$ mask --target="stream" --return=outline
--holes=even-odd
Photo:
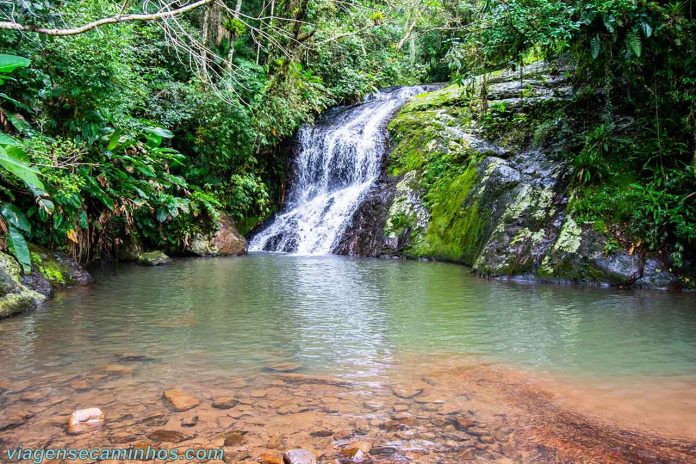
[[[642,462],[632,454],[616,455],[616,447],[648,447],[641,455],[647,463],[661,456],[673,456],[673,462],[688,462],[696,437],[696,295],[518,284],[478,279],[462,266],[439,263],[252,252],[246,257],[178,260],[169,266],[150,268],[127,265],[95,273],[97,284],[60,293],[52,302],[36,311],[0,323],[0,368],[0,446],[120,444],[162,441],[161,429],[176,431],[179,444],[211,445],[229,430],[244,430],[244,440],[227,450],[232,462],[254,461],[264,450],[287,447],[305,447],[335,463],[342,443],[360,436],[388,449],[373,462],[461,462],[463,455],[491,462],[504,457],[525,462],[544,458],[539,443],[566,456],[596,456],[595,462]],[[67,435],[64,422],[72,410],[99,406],[108,418],[102,430],[82,435]],[[179,388],[198,398],[196,427],[182,425],[192,412],[175,412],[162,399],[163,390]],[[598,441],[558,442],[558,433],[588,434],[580,417]],[[477,423],[478,436],[457,425],[462,415]],[[212,406],[218,397],[234,397],[234,407],[222,410]],[[576,418],[570,426],[564,413]],[[619,444],[608,441],[615,433]]]

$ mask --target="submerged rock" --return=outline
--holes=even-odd
[[[284,455],[283,458],[285,464],[316,464],[317,460],[316,456],[311,452],[307,450],[301,449],[295,449],[287,451]]]
[[[76,411],[71,414],[67,421],[67,430],[69,434],[81,434],[93,430],[102,426],[105,420],[105,416],[101,409],[97,408],[90,408]]]
[[[199,405],[200,401],[188,393],[184,391],[176,389],[165,390],[163,395],[164,400],[177,412],[181,412],[189,410]]]
[[[228,215],[221,215],[217,227],[217,231],[211,235],[205,236],[198,234],[192,240],[188,250],[192,253],[199,256],[221,256],[242,255],[247,252],[248,245],[246,240],[237,230],[233,220]]]
[[[137,260],[138,264],[148,266],[156,266],[165,265],[171,263],[171,258],[161,251],[149,251],[151,252],[146,252],[139,255]]]

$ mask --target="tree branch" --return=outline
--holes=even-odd
[[[32,25],[25,25],[14,22],[0,22],[0,29],[14,30],[26,32],[33,32],[46,35],[57,36],[67,36],[80,34],[99,27],[109,24],[132,21],[153,21],[173,17],[195,9],[215,1],[216,0],[199,0],[191,4],[174,10],[161,11],[157,13],[149,14],[134,14],[124,15],[120,14],[116,16],[105,18],[74,28],[60,29],[39,27]]]

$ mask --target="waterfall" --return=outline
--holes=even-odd
[[[428,90],[428,85],[387,89],[371,95],[360,105],[335,110],[319,124],[302,128],[298,135],[298,152],[294,167],[294,182],[290,190],[285,208],[267,227],[256,235],[250,242],[250,250],[255,251],[263,250],[304,254],[330,254],[337,246],[353,215],[359,207],[366,194],[380,175],[386,147],[386,124],[400,106],[413,96]]]

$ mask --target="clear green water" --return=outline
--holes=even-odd
[[[479,279],[457,265],[403,261],[254,254],[247,257],[181,260],[161,268],[122,266],[116,271],[96,272],[97,285],[67,291],[39,311],[0,322],[0,370],[6,378],[28,378],[53,371],[80,370],[117,359],[117,354],[147,356],[162,376],[191,377],[204,370],[249,374],[280,361],[298,363],[305,371],[350,377],[378,375],[403,355],[463,353],[523,367],[583,375],[661,375],[696,376],[696,299],[694,295],[516,284]]]

